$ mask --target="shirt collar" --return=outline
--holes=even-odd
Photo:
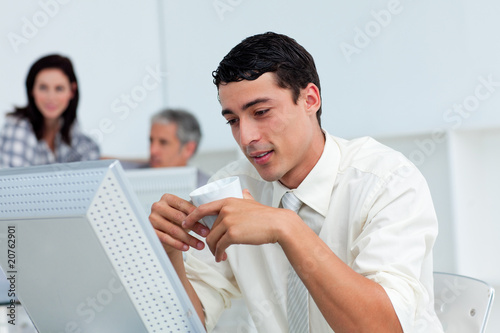
[[[300,185],[296,189],[290,190],[278,181],[273,182],[273,207],[278,207],[282,196],[286,191],[291,191],[305,204],[325,217],[329,207],[331,195],[334,185],[340,160],[340,151],[338,146],[327,132],[323,131],[325,135],[325,144],[323,152],[320,158],[316,164]]]

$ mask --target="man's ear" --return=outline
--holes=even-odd
[[[315,84],[311,83],[309,83],[305,89],[303,91],[305,102],[306,107],[306,111],[310,114],[314,114],[314,116],[321,106],[321,99],[319,89]]]
[[[195,141],[190,141],[183,145],[182,150],[182,154],[183,156],[186,160],[187,161],[194,155],[197,145]]]

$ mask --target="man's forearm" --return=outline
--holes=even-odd
[[[304,283],[324,317],[335,332],[373,332],[377,331],[390,332],[402,332],[398,318],[388,296],[382,286],[362,276],[354,271],[338,258],[324,242],[306,225],[302,224],[304,228],[293,233],[301,235],[301,242],[292,239],[280,243],[295,270]]]

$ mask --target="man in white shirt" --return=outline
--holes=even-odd
[[[154,204],[150,219],[201,319],[210,332],[224,308],[230,306],[230,299],[243,296],[258,332],[443,332],[433,308],[432,249],[437,233],[437,223],[431,198],[425,181],[414,165],[400,154],[368,138],[349,141],[334,137],[321,129],[321,107],[320,84],[312,56],[294,40],[284,35],[266,33],[247,38],[230,51],[213,74],[224,116],[246,159],[232,163],[214,175],[211,180],[238,175],[243,187],[243,199],[230,198],[195,207],[190,203],[168,194]],[[293,273],[307,289],[305,305],[300,306],[289,286]],[[290,191],[297,198],[297,212],[281,208],[289,201],[281,198]],[[219,215],[211,231],[197,222],[206,215]],[[292,299],[302,313],[298,314],[287,304]],[[191,248],[184,263],[181,252]],[[296,329],[297,321],[305,326]],[[200,238],[189,235],[193,230]]]

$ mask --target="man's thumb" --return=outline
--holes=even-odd
[[[243,198],[246,199],[250,199],[254,200],[253,196],[250,193],[248,189],[244,189],[243,192]]]

